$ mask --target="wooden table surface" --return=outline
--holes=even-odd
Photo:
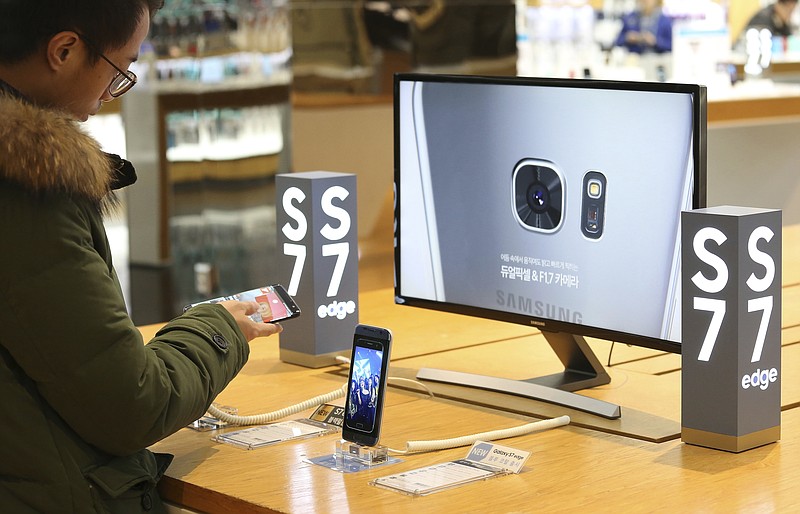
[[[407,440],[446,438],[519,425],[543,417],[570,414],[574,422],[568,426],[500,442],[532,453],[522,472],[422,497],[408,496],[369,485],[374,478],[465,457],[467,447],[398,457],[401,462],[358,473],[343,474],[309,463],[305,459],[332,454],[338,434],[273,445],[250,451],[212,441],[210,433],[185,429],[153,446],[152,450],[173,453],[176,457],[161,484],[162,495],[169,501],[197,511],[220,513],[308,512],[560,512],[586,509],[595,512],[800,512],[800,465],[800,381],[785,378],[782,382],[782,441],[737,454],[683,444],[677,436],[658,443],[625,434],[627,423],[656,421],[669,429],[680,425],[680,356],[616,344],[610,357],[611,384],[580,393],[623,405],[623,419],[591,421],[595,417],[528,400],[499,400],[494,409],[429,396],[403,388],[389,387],[386,403],[382,444],[395,449],[404,448]],[[395,336],[390,375],[406,375],[421,367],[435,366],[520,378],[552,372],[558,363],[538,335],[531,328],[394,305],[391,288],[361,292],[361,322],[391,327]],[[241,415],[275,410],[340,387],[345,381],[343,367],[309,369],[281,362],[278,357],[278,337],[253,341],[250,361],[217,401],[238,408]],[[784,377],[797,377],[800,367],[800,225],[784,228],[782,345]],[[612,343],[590,340],[595,352],[605,364]],[[157,327],[143,327],[146,337]],[[290,418],[308,417],[311,410]]]

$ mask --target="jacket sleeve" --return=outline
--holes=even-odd
[[[0,279],[0,340],[27,375],[35,382],[42,397],[87,442],[111,454],[126,455],[144,448],[179,429],[202,415],[218,393],[230,382],[247,360],[249,347],[230,314],[219,305],[200,306],[169,322],[147,346],[128,315],[114,274],[95,247],[98,241],[105,245],[105,238],[91,211],[65,200],[26,214],[7,224],[14,247],[4,250],[14,272]]]

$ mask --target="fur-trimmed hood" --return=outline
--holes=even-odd
[[[16,183],[35,193],[60,192],[83,197],[99,202],[110,192],[115,166],[96,141],[82,130],[77,122],[62,114],[32,105],[23,100],[4,94],[0,94],[0,178]]]

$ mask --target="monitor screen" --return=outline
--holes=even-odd
[[[680,211],[705,206],[705,88],[698,85],[555,79],[473,77],[405,74],[395,77],[396,299],[398,303],[525,324],[547,331],[577,334],[680,353]]]

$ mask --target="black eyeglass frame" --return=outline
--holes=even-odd
[[[107,89],[110,95],[115,98],[121,96],[130,90],[137,82],[137,76],[131,70],[123,70],[116,65],[106,56],[99,49],[93,42],[80,33],[76,32],[79,38],[95,53],[115,69],[118,73],[111,81]],[[120,77],[127,81],[112,89],[113,85],[120,80]]]

